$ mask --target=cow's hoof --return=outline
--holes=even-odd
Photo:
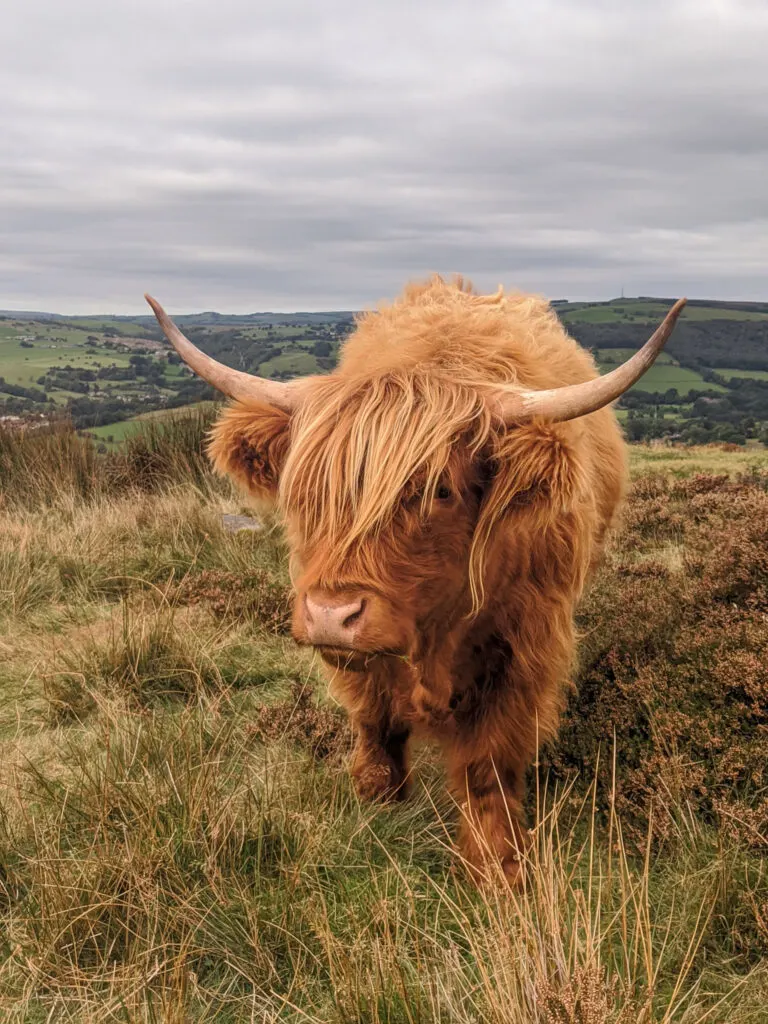
[[[357,763],[352,770],[352,775],[356,791],[361,800],[370,801],[391,801],[403,799],[406,795],[404,778],[393,763],[372,760],[363,764]]]
[[[523,860],[515,855],[505,858],[502,862],[502,871],[505,882],[511,887],[518,890],[523,888],[525,879]]]
[[[520,890],[525,886],[524,864],[521,860],[511,856],[500,861],[492,860],[484,860],[478,863],[465,861],[465,867],[473,883],[481,890],[492,890],[499,887]]]

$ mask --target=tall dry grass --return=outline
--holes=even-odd
[[[90,437],[79,435],[65,417],[53,417],[47,422],[33,422],[21,428],[0,423],[0,495],[5,504],[25,507],[56,504],[63,499],[83,501],[133,490],[156,490],[176,484],[211,486],[213,478],[203,450],[204,438],[216,415],[216,407],[207,406],[170,414],[164,417],[145,421],[127,437],[119,449],[100,454],[97,443]]]

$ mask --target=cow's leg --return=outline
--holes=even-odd
[[[508,882],[517,883],[521,880],[522,861],[527,834],[521,822],[525,764],[521,761],[495,759],[490,756],[472,756],[460,746],[449,751],[449,769],[452,788],[462,812],[459,841],[460,849],[468,867],[477,880],[492,876],[499,864]]]
[[[351,772],[358,795],[363,799],[394,800],[406,797],[408,777],[407,750],[409,731],[405,726],[393,723],[386,714],[378,721],[352,721],[356,734],[356,742],[351,761]]]

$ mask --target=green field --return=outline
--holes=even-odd
[[[263,376],[272,377],[277,374],[304,375],[317,372],[317,364],[314,356],[304,350],[290,353],[284,353],[261,364],[258,372]]]
[[[0,337],[0,374],[7,382],[28,387],[36,385],[37,379],[52,367],[69,365],[91,369],[112,365],[124,367],[129,365],[129,358],[127,354],[101,347],[94,347],[68,340],[64,342],[49,341],[33,342],[33,348],[23,348],[18,340]]]
[[[263,339],[269,336],[272,336],[281,340],[301,340],[306,338],[306,328],[287,325],[276,325],[269,325],[240,328],[242,334],[246,337],[257,339]],[[221,330],[226,330],[231,328],[221,328]]]
[[[658,303],[628,300],[624,302],[615,302],[579,305],[574,304],[573,308],[567,305],[558,306],[558,312],[567,322],[605,323],[629,321],[640,322],[649,322],[663,319],[670,307]],[[768,313],[749,310],[729,309],[712,306],[695,306],[687,305],[681,315],[681,319],[700,321],[719,319],[750,321],[761,321],[768,320]]]
[[[596,351],[596,358],[601,366],[617,365],[625,361],[633,356],[637,350],[629,348],[601,348]],[[669,353],[662,351],[656,358],[655,365],[663,365],[668,364],[679,365]]]
[[[140,337],[146,334],[147,329],[144,325],[127,320],[118,320],[108,317],[82,318],[67,318],[67,323],[80,328],[88,333],[98,334],[111,329],[132,337]]]
[[[716,368],[716,372],[721,376],[728,380],[735,378],[749,378],[764,381],[768,381],[768,371],[762,370],[727,369]]]
[[[676,388],[680,394],[685,394],[692,389],[708,390],[724,392],[728,390],[721,385],[706,382],[701,375],[695,371],[670,362],[664,363],[657,362],[646,372],[636,386],[636,389],[652,393],[663,393],[672,388]],[[599,362],[599,367],[602,372],[607,372],[614,368],[616,364]]]
[[[153,410],[124,420],[87,429],[80,432],[85,435],[91,435],[108,443],[118,444],[131,434],[135,433],[140,428],[142,423],[152,420],[159,420],[186,415],[194,411],[204,411],[216,404],[206,401],[172,409]]]
[[[671,475],[675,477],[688,477],[695,474],[718,475],[725,474],[732,476],[743,473],[764,472],[768,469],[768,449],[758,444],[748,444],[737,449],[727,445],[683,446],[654,443],[633,444],[630,449],[630,471],[633,478],[641,477],[651,472]]]

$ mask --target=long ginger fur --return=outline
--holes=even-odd
[[[408,287],[398,300],[359,317],[333,374],[313,379],[303,406],[291,417],[266,405],[235,405],[224,413],[213,431],[209,452],[218,471],[231,474],[258,500],[275,502],[286,523],[297,593],[294,633],[302,639],[301,600],[309,588],[370,591],[377,603],[364,667],[333,663],[331,681],[353,720],[358,739],[352,767],[360,791],[365,796],[402,796],[407,786],[409,736],[421,731],[443,743],[454,790],[464,810],[462,849],[472,869],[482,872],[490,857],[512,878],[518,871],[519,818],[525,771],[541,742],[553,735],[575,653],[573,613],[622,497],[626,473],[624,444],[610,408],[564,423],[531,422],[505,428],[494,416],[487,397],[497,385],[544,390],[596,377],[593,359],[568,336],[550,306],[539,297],[517,294],[476,295],[469,283],[436,278]],[[375,656],[388,648],[405,650],[405,657]]]

